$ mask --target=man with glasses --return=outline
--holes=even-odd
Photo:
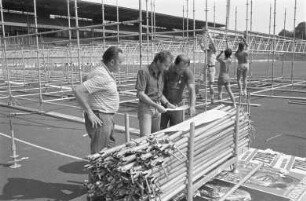
[[[138,71],[136,83],[137,96],[139,99],[138,110],[138,114],[140,134],[141,137],[155,132],[160,130],[161,113],[167,112],[165,107],[171,108],[175,108],[175,106],[169,103],[163,94],[164,83],[164,79],[163,75],[164,71],[168,69],[172,62],[172,56],[170,52],[166,51],[161,51],[155,55],[153,61],[150,65],[146,66]]]
[[[185,55],[182,54],[177,56],[174,63],[164,74],[164,88],[163,92],[164,96],[168,99],[170,103],[176,106],[183,106],[183,93],[186,85],[189,91],[189,106],[190,116],[192,116],[196,113],[195,106],[196,97],[195,88],[194,77],[192,72],[190,68],[189,69],[190,63],[190,59]],[[161,115],[161,129],[166,129],[169,123],[171,127],[183,121],[184,110],[178,110],[174,111],[167,111]],[[164,105],[165,107],[168,105]]]

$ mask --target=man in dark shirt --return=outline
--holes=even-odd
[[[161,113],[166,112],[166,108],[160,104],[161,103],[167,107],[171,108],[175,108],[175,106],[169,103],[169,102],[165,97],[162,92],[163,92],[164,83],[163,74],[164,70],[168,69],[172,62],[172,56],[170,52],[166,51],[163,51],[156,54],[152,63],[148,66],[146,66],[138,71],[136,84],[137,94],[138,99],[139,97],[138,112],[139,126],[140,132],[140,136],[148,135],[157,131],[160,130],[160,125]]]
[[[191,117],[195,114],[195,102],[196,98],[195,89],[194,76],[189,67],[190,63],[190,59],[185,55],[178,55],[175,60],[174,64],[168,70],[164,72],[164,88],[163,92],[164,96],[168,99],[170,103],[176,106],[180,106],[184,104],[182,102],[183,96],[183,92],[186,85],[189,91],[189,107]],[[161,130],[167,127],[169,122],[171,127],[172,126],[177,124],[183,121],[183,110],[179,110],[175,111],[168,111],[162,114],[161,119]]]

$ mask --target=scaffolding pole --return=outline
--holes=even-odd
[[[205,111],[207,111],[207,74],[208,58],[207,60],[208,53],[206,48],[205,53],[204,71],[204,79],[203,77],[205,84],[204,82],[205,92]],[[205,37],[205,43],[207,42],[207,36],[206,36],[208,29],[208,0],[206,0],[205,3],[205,25],[206,33],[204,37]],[[209,47],[208,46],[208,44],[205,44],[205,46],[205,47]]]
[[[284,20],[284,24],[283,33],[284,31],[283,36],[285,39],[286,35],[286,10],[288,9],[285,8]],[[284,74],[284,65],[285,53],[283,53],[282,66],[281,75],[283,78]]]
[[[182,34],[184,40],[185,38],[185,30],[184,32],[185,26],[185,9],[183,4],[183,16],[182,29]]]
[[[104,0],[101,0],[101,4],[102,18],[102,25],[106,24],[105,23],[105,11],[104,4]],[[103,38],[103,49],[105,49],[105,26],[102,26],[102,32],[103,36],[102,34]]]
[[[78,16],[78,11],[77,0],[74,1],[75,9],[75,17],[76,29],[77,43],[77,47],[78,61],[79,77],[79,81],[82,82],[82,68],[80,58],[80,38],[79,31]],[[72,76],[73,78],[73,73]]]
[[[276,44],[275,39],[276,29],[275,31],[276,27],[276,0],[274,0],[274,18],[273,33],[273,40],[272,49],[273,47],[272,52],[272,59],[271,74],[271,87],[273,91],[274,83],[274,70],[275,56]]]
[[[116,0],[116,9],[117,23],[118,23],[117,26],[117,45],[119,45],[120,40],[119,39],[119,35],[120,31],[119,26],[119,13],[118,0]]]
[[[189,39],[189,14],[188,16],[189,12],[189,7],[188,3],[189,5],[189,0],[185,0],[187,1],[186,19],[187,19],[186,26],[186,31],[187,43]]]
[[[0,0],[1,18],[2,37],[3,49],[3,59],[5,68],[7,72],[7,84],[9,100],[9,104],[12,104],[13,102],[13,96],[11,92],[10,72],[8,65],[7,58],[7,54],[6,56],[7,50],[7,46],[6,42],[4,20],[3,11],[3,7],[2,0]]]
[[[142,3],[141,1],[143,0],[139,0],[139,59],[140,57],[139,65],[139,69],[141,69],[142,65]]]
[[[296,33],[295,29],[296,19],[296,12],[297,0],[295,0],[294,12],[293,27],[293,41],[292,54],[292,58],[291,73],[291,79],[292,89],[293,87],[293,77],[294,65],[295,57],[296,39]]]
[[[43,100],[42,96],[41,83],[41,72],[40,68],[39,53],[39,47],[38,32],[37,15],[36,4],[36,0],[34,0],[34,13],[35,27],[35,31],[36,47],[36,64],[38,69],[38,73],[39,95],[40,107],[42,107]]]
[[[195,74],[195,58],[196,42],[196,34],[195,29],[196,29],[195,14],[195,0],[193,0],[193,74]]]

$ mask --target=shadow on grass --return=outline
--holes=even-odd
[[[57,183],[48,183],[37,180],[32,179],[18,178],[8,178],[7,182],[3,189],[2,194],[0,194],[0,200],[33,200],[38,198],[42,198],[46,200],[64,201],[73,199],[81,196],[86,193],[86,192],[82,185],[67,184]]]
[[[58,169],[62,172],[66,173],[79,174],[88,174],[88,172],[85,168],[84,170],[84,165],[88,164],[88,162],[84,161],[77,161],[75,162],[69,163],[59,167]]]

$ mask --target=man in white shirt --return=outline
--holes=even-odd
[[[86,81],[74,88],[74,93],[77,100],[84,110],[85,124],[86,129],[91,141],[90,146],[91,154],[98,153],[103,148],[115,146],[114,131],[114,114],[119,110],[119,95],[117,89],[116,81],[113,72],[117,72],[121,63],[123,62],[123,53],[121,49],[112,45],[104,52],[101,64],[91,71],[87,76]]]

